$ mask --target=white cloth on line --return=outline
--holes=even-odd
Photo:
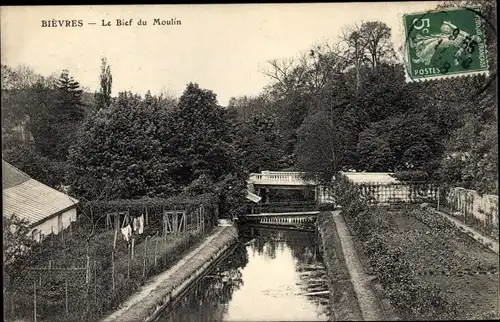
[[[138,217],[135,217],[133,220],[133,231],[137,231],[139,228],[139,221]]]
[[[138,217],[139,224],[138,226],[139,234],[142,234],[144,230],[144,215],[142,215]]]
[[[132,229],[130,225],[127,225],[127,226],[121,229],[121,231],[123,235],[125,240],[128,242],[130,237],[132,234]]]

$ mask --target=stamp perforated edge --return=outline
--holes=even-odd
[[[402,54],[405,78],[405,83],[416,82],[422,82],[445,79],[448,79],[481,75],[483,75],[487,77],[490,76],[489,65],[487,70],[475,71],[466,71],[458,73],[450,74],[445,74],[415,78],[410,75],[408,71],[409,66],[408,59],[409,52],[407,49],[408,44],[406,27],[405,20],[405,15],[425,14],[434,13],[432,12],[450,11],[467,9],[471,9],[482,10],[482,5],[472,5],[474,6],[454,7],[449,7],[437,8],[426,11],[406,13],[400,14],[399,20],[402,24],[400,30],[400,34],[404,42],[402,46],[403,53]],[[485,46],[485,56],[488,57],[488,46]],[[483,32],[485,35],[484,26],[483,26]]]

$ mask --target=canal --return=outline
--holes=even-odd
[[[316,233],[303,231],[261,228],[246,226],[240,229],[240,240],[231,252],[208,272],[197,284],[171,307],[164,311],[157,321],[219,321],[264,320],[327,321],[329,317],[329,299],[326,270],[323,265]]]

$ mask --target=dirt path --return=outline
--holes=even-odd
[[[489,249],[490,249],[497,254],[499,254],[499,241],[495,240],[495,239],[488,236],[483,235],[480,231],[465,224],[460,220],[448,214],[438,210],[432,209],[434,212],[439,214],[454,223],[459,227],[461,227],[467,232],[468,232],[472,233],[472,237],[476,240],[482,240],[482,244],[486,243],[490,243]]]
[[[156,289],[166,280],[167,280],[174,274],[187,262],[197,254],[210,243],[214,239],[224,231],[223,227],[217,227],[215,233],[206,238],[206,240],[199,246],[190,252],[169,269],[162,273],[154,277],[136,293],[132,295],[121,305],[119,309],[101,320],[102,322],[115,321],[120,321],[120,317],[132,307],[142,301]]]
[[[383,315],[376,297],[370,285],[370,280],[364,271],[355,249],[354,243],[344,220],[339,211],[333,211],[332,214],[337,228],[337,232],[341,243],[345,262],[350,274],[352,283],[357,297],[359,306],[361,310],[364,321],[383,320]]]

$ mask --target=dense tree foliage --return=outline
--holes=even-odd
[[[419,83],[406,83],[403,65],[396,59],[389,26],[378,20],[345,27],[336,40],[314,46],[294,59],[270,60],[269,69],[263,72],[272,80],[258,96],[233,97],[225,109],[218,105],[215,93],[190,83],[179,100],[168,95],[154,96],[149,92],[143,97],[123,92],[116,98],[111,97],[112,74],[106,59],[101,60],[100,89],[92,101],[66,70],[59,76],[42,77],[26,67],[14,69],[2,65],[2,137],[3,157],[40,181],[56,186],[63,182],[67,165],[67,178],[77,194],[85,198],[133,198],[145,196],[165,196],[179,192],[190,193],[217,192],[230,203],[243,195],[245,179],[249,172],[285,169],[304,171],[328,181],[338,170],[378,171],[415,172],[420,177],[475,189],[481,192],[498,193],[496,84],[496,33],[489,22],[496,22],[496,4],[481,0],[470,0],[467,4],[482,4],[491,75],[463,77]],[[459,2],[449,1],[445,6],[458,6]],[[69,145],[73,146],[67,162]]]
[[[24,67],[13,69],[2,65],[2,156],[7,160],[36,179],[55,187],[64,182],[65,162],[69,146],[75,139],[76,132],[83,119],[85,106],[82,102],[82,90],[78,82],[71,77],[68,71],[64,70],[59,77],[52,76],[44,77],[38,75],[28,68]]]
[[[215,94],[209,90],[202,89],[196,84],[189,83],[176,106],[169,105],[167,100],[147,94],[144,98],[130,93],[120,93],[118,97],[108,109],[102,109],[88,117],[84,123],[77,142],[71,149],[68,165],[68,181],[71,185],[76,196],[87,199],[113,199],[117,198],[128,199],[147,197],[166,197],[180,193],[196,194],[209,192],[218,194],[225,205],[221,211],[225,214],[231,213],[238,204],[232,199],[244,198],[245,176],[234,142],[233,125],[229,120],[224,109],[218,106]]]
[[[160,139],[164,136],[168,138],[172,133],[164,132],[169,130],[165,109],[154,100],[143,100],[139,96],[128,93],[121,93],[109,109],[103,109],[91,115],[85,120],[76,144],[71,147],[68,163],[68,181],[77,196],[87,199],[102,197],[111,198],[129,198],[149,196],[163,196],[172,192],[175,188],[168,174],[173,162],[169,156],[162,153],[162,145]]]
[[[276,170],[287,166],[282,145],[282,137],[278,129],[276,117],[272,115],[267,115],[263,113],[253,113],[248,115],[242,120],[236,120],[235,144],[240,154],[242,162],[243,168],[249,172],[259,172],[263,170]]]

